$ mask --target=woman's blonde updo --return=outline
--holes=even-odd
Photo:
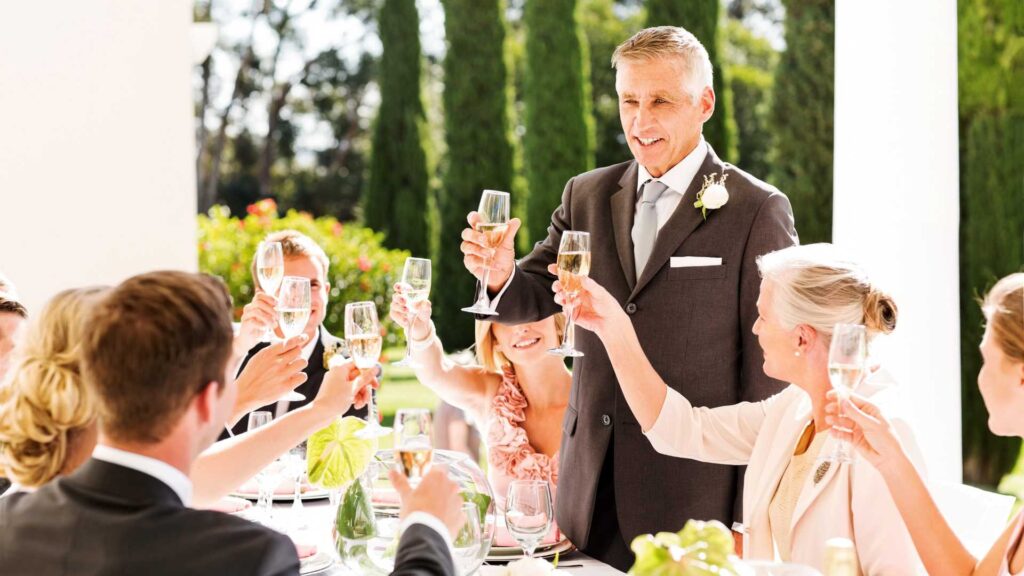
[[[984,299],[983,310],[990,331],[997,345],[1011,362],[1024,363],[1024,273],[1014,273],[999,280]]]
[[[888,334],[895,330],[898,312],[894,299],[873,284],[862,267],[842,257],[833,245],[822,243],[787,248],[764,255],[757,261],[762,277],[772,284],[774,312],[785,326],[792,328],[798,325],[808,325],[829,339],[836,323],[862,324],[866,327],[869,339],[879,334]]]
[[[90,303],[104,288],[86,288],[65,291],[56,295],[31,322],[15,352],[15,358],[0,388],[0,473],[23,486],[34,487],[47,483],[62,471],[69,455],[69,447],[95,423],[96,408],[94,398],[83,385],[80,374],[79,345],[83,329],[83,321]]]

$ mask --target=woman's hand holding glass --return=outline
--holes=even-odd
[[[577,326],[584,328],[600,336],[614,330],[619,323],[629,321],[620,303],[605,289],[590,277],[581,277],[579,288],[572,300],[574,320]],[[555,293],[555,302],[565,307],[566,302],[570,297],[560,281],[555,281],[552,287]],[[558,264],[551,264],[548,268],[549,273],[558,276]]]
[[[406,295],[409,286],[402,283],[396,283],[394,289],[389,315],[393,321],[404,329],[409,339],[416,340],[422,340],[430,335],[430,320],[432,312],[432,305],[429,299],[419,301],[411,311]]]
[[[360,370],[352,359],[340,360],[332,360],[330,369],[325,375],[318,393],[312,402],[314,409],[322,412],[332,418],[341,415],[353,406],[358,409],[366,405],[369,401],[372,389],[379,387],[375,372],[368,370]]]
[[[848,442],[876,469],[880,470],[906,455],[904,449],[893,425],[875,404],[854,393],[844,395],[834,390],[827,393],[828,401],[825,407],[826,413],[826,423],[833,427],[831,432],[837,439]]]

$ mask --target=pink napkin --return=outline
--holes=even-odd
[[[387,504],[398,505],[401,503],[397,492],[393,491],[373,491],[372,502],[375,504]]]
[[[296,547],[297,552],[299,559],[304,559],[312,556],[317,553],[317,546],[314,544],[306,544],[295,542],[293,541]]]
[[[518,543],[505,526],[504,523],[499,523],[495,528],[495,534],[493,540],[493,545],[500,547],[519,547]],[[553,544],[561,541],[561,535],[557,526],[553,524],[551,529],[540,544]]]
[[[209,507],[208,509],[230,514],[234,514],[245,510],[252,507],[252,503],[246,499],[229,496],[225,496]]]

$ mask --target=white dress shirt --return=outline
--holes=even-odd
[[[638,165],[637,192],[637,198],[635,206],[634,221],[641,202],[640,188],[646,181],[653,179],[661,182],[668,187],[655,204],[659,232],[674,213],[687,189],[697,174],[707,155],[708,145],[702,136],[696,147],[682,160],[660,177],[654,178],[644,166]]]
[[[660,181],[668,187],[655,204],[659,231],[674,213],[687,189],[697,174],[706,157],[708,150],[708,146],[702,135],[697,146],[682,160],[660,177],[654,179],[645,167],[638,164],[638,176],[636,186],[637,194],[634,212],[634,221],[641,202],[640,187],[647,181],[652,179]],[[516,271],[515,265],[509,278],[499,292],[491,300],[492,307],[496,308],[501,298],[511,283]]]
[[[193,487],[190,478],[176,468],[160,460],[100,444],[94,450],[92,456],[95,459],[129,468],[150,476],[164,483],[175,492],[186,507],[191,506]]]

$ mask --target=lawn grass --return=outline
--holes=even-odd
[[[411,368],[391,366],[391,363],[400,359],[404,353],[403,347],[385,349],[384,355],[386,360],[384,364],[384,371],[378,396],[378,409],[383,416],[385,426],[391,426],[396,412],[402,408],[427,408],[434,411],[438,404],[438,398],[436,394],[418,381]]]

